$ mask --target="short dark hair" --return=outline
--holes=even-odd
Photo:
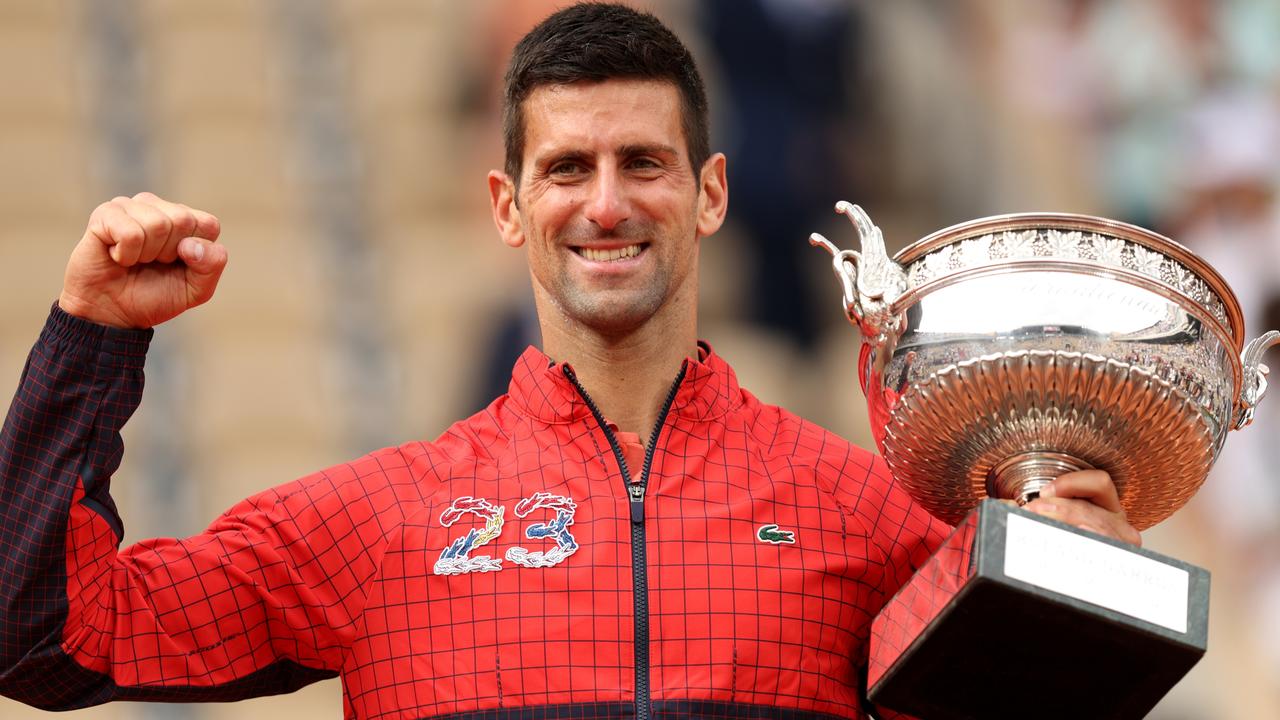
[[[532,29],[515,47],[505,78],[503,125],[506,171],[518,185],[525,145],[524,102],[537,87],[624,78],[671,81],[681,93],[682,127],[691,164],[696,175],[710,154],[706,90],[691,53],[675,34],[653,15],[621,4],[585,2],[555,12]]]

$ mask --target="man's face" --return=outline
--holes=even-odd
[[[490,185],[498,224],[508,245],[526,244],[535,293],[546,323],[548,313],[608,336],[631,332],[662,311],[678,314],[695,312],[698,240],[718,228],[723,211],[706,207],[705,176],[690,166],[682,129],[680,95],[674,84],[656,81],[612,80],[603,82],[539,87],[524,101],[525,149],[518,189],[501,173],[490,174]],[[716,156],[709,165],[723,186],[723,156]],[[504,191],[517,193],[513,206],[502,208]]]

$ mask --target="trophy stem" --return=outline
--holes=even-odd
[[[1042,451],[1032,451],[1012,456],[995,465],[987,475],[987,492],[990,497],[1015,500],[1019,505],[1024,505],[1038,497],[1041,489],[1062,474],[1093,468],[1090,464],[1074,456],[1062,453]]]

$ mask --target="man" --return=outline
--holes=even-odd
[[[0,578],[0,691],[43,708],[71,708],[117,699],[222,700],[289,691],[318,679],[342,675],[346,717],[648,717],[651,713],[727,717],[864,714],[862,681],[870,619],[947,532],[892,484],[883,464],[864,451],[738,388],[732,369],[695,335],[698,243],[718,230],[726,210],[725,157],[708,150],[705,91],[687,49],[653,17],[620,6],[587,4],[557,12],[522,39],[506,79],[506,169],[487,178],[495,221],[504,242],[527,253],[544,345],[519,358],[508,394],[430,443],[412,442],[325,470],[245,500],[192,538],[152,540],[118,551],[121,529],[106,486],[121,457],[120,428],[140,401],[142,361],[153,327],[209,299],[228,258],[214,216],[145,193],[97,207],[69,262],[61,296],[35,348],[0,439]],[[1058,517],[1120,536],[1131,534],[1108,478],[1097,472],[1063,476],[1039,506]]]

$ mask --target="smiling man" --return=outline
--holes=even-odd
[[[592,82],[536,86],[520,104],[524,155],[506,173],[490,172],[489,181],[495,220],[506,244],[526,247],[545,353],[554,358],[573,359],[580,380],[595,393],[610,418],[632,432],[652,428],[665,391],[684,357],[697,357],[696,313],[698,242],[720,228],[728,204],[724,157],[719,153],[694,166],[683,141],[681,92],[673,82],[648,79],[623,78]]]
[[[583,3],[551,15],[517,45],[507,77],[505,170],[487,176],[494,218],[503,241],[527,254],[543,342],[518,359],[508,393],[431,442],[409,442],[249,497],[190,539],[157,539],[120,550],[121,524],[107,490],[122,453],[119,430],[140,402],[143,361],[153,326],[210,299],[227,259],[216,217],[148,194],[106,202],[95,211],[68,264],[63,291],[35,348],[0,439],[0,579],[0,691],[40,707],[66,709],[118,699],[223,700],[288,691],[322,678],[342,676],[348,718],[738,718],[865,717],[864,682],[870,620],[947,533],[892,482],[883,463],[862,449],[741,389],[729,365],[697,336],[698,244],[720,228],[728,200],[725,156],[709,152],[705,91],[688,50],[656,17],[621,6]],[[1134,537],[1104,473],[1063,475],[1033,508],[1122,537]]]

